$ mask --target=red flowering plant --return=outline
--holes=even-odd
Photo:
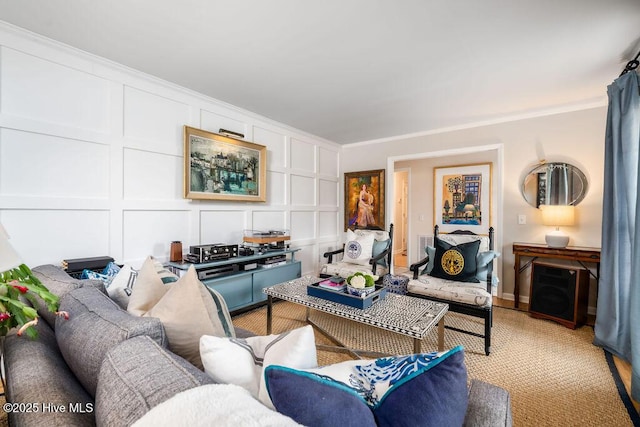
[[[13,328],[19,328],[16,335],[20,336],[25,333],[29,338],[37,338],[37,332],[34,327],[38,322],[38,314],[35,308],[38,304],[36,296],[43,300],[48,310],[68,319],[68,313],[58,311],[59,303],[59,298],[48,290],[33,274],[25,264],[20,265],[0,274],[0,336],[4,336]]]

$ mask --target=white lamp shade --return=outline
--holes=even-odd
[[[23,262],[18,254],[9,242],[9,237],[4,228],[0,223],[0,272],[4,272],[11,269],[20,266]]]
[[[562,248],[567,246],[569,242],[569,236],[558,228],[561,226],[572,226],[575,222],[575,208],[571,205],[541,205],[540,207],[542,214],[542,221],[544,225],[556,226],[555,230],[550,232],[545,235],[545,240],[548,246],[558,248]]]
[[[542,214],[542,220],[544,225],[557,226],[572,226],[575,222],[575,207],[571,205],[541,205],[540,207]]]

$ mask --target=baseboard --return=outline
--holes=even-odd
[[[511,301],[515,301],[515,299],[514,294],[510,293],[504,293],[499,297],[505,300]],[[596,307],[590,306],[588,306],[587,310],[587,314],[590,315],[595,316],[597,311]],[[520,296],[519,298],[519,302],[523,304],[529,304],[529,297],[527,296]]]

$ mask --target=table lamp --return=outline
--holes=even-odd
[[[575,219],[575,207],[572,205],[539,205],[542,213],[542,221],[544,225],[548,225],[556,227],[554,231],[548,232],[545,236],[545,241],[549,247],[563,248],[566,247],[569,241],[569,237],[567,234],[560,230],[560,226],[570,226],[574,225]]]

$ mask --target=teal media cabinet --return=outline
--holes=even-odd
[[[184,274],[192,264],[195,267],[199,278],[208,288],[213,289],[220,293],[225,300],[231,313],[235,314],[262,305],[266,304],[267,296],[262,292],[264,288],[301,277],[301,262],[295,259],[295,253],[301,249],[287,249],[280,251],[271,251],[257,255],[233,257],[225,260],[196,264],[184,262],[170,262],[166,264],[169,269],[178,275]],[[284,257],[285,261],[271,265],[260,262],[275,257]]]

